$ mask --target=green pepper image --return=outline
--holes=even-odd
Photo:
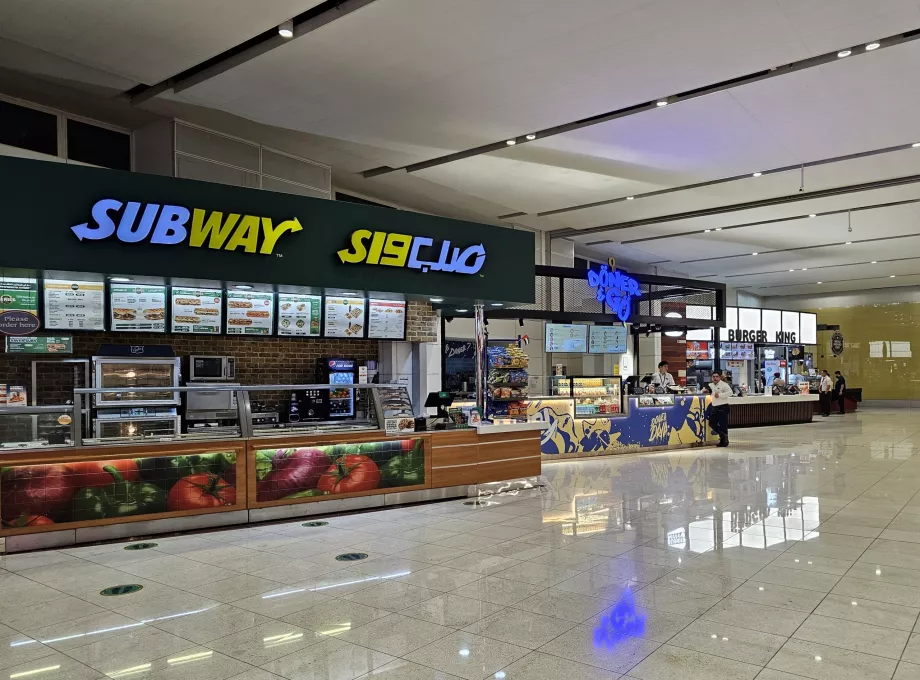
[[[424,484],[425,478],[425,463],[422,449],[424,440],[416,439],[409,450],[396,455],[387,462],[381,469],[383,480],[382,487],[406,486]],[[404,440],[408,443],[412,440]]]
[[[145,514],[166,512],[166,491],[149,482],[126,482],[117,469],[111,466],[102,468],[114,477],[112,484],[102,487],[89,487],[77,491],[72,500],[73,515],[71,521],[79,521],[108,518],[114,518]]]

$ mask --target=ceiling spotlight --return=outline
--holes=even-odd
[[[506,140],[506,145],[511,146],[515,145],[517,143],[516,140],[517,139],[508,139],[510,140]]]
[[[789,272],[793,272],[796,270],[792,269],[789,269]]]
[[[837,56],[839,58],[844,58],[850,56],[852,53],[852,51],[848,49],[838,51]]]
[[[852,244],[852,241],[847,241],[846,240],[845,245],[849,245]]]
[[[713,230],[709,229],[705,229],[704,232],[705,233],[709,233]]]
[[[878,262],[876,261],[871,261],[871,264],[875,264]]]
[[[762,176],[762,172],[756,172],[751,175],[754,177],[758,177]]]
[[[754,252],[753,251],[752,256],[756,256],[760,254],[758,252]]]
[[[525,136],[527,140],[531,141],[536,139],[536,134],[529,134]]]
[[[250,290],[254,287],[252,285],[244,284],[239,284],[234,286],[235,289],[242,290]]]
[[[436,303],[440,303],[444,301],[444,299],[440,297],[431,297],[430,300],[431,302]]]
[[[890,275],[889,278],[894,278],[897,276],[895,275]]]
[[[113,282],[120,283],[132,282],[134,280],[128,277],[113,276],[108,279]]]
[[[455,311],[458,313],[464,313],[468,312],[468,309],[462,308],[464,309],[456,309]]]
[[[802,271],[808,271],[808,268],[802,268]]]
[[[665,99],[661,99],[656,102],[656,106],[661,107],[667,106],[669,102]]]
[[[628,196],[627,195],[626,200],[634,200],[635,197],[633,196]]]
[[[278,32],[281,37],[288,39],[292,38],[294,34],[294,29],[293,20],[287,20],[278,26]]]
[[[716,228],[715,231],[717,232],[722,230],[722,228]]]
[[[879,48],[881,43],[877,42],[871,42],[867,44],[866,43],[865,50],[868,51],[873,51]]]
[[[818,281],[817,284],[820,285],[824,282],[821,281]]]
[[[809,214],[808,218],[814,218],[818,215],[814,214]]]
[[[920,142],[916,143],[914,143],[912,144],[912,148],[916,148],[920,147]]]
[[[503,305],[503,303],[491,303],[491,306],[498,307],[504,306]]]

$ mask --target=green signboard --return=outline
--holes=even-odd
[[[48,354],[71,354],[73,350],[72,345],[72,336],[47,336],[43,337],[33,336],[25,336],[19,337],[11,336],[6,338],[6,352],[11,353]]]
[[[398,210],[166,177],[7,157],[0,158],[0,196],[6,224],[28,224],[28,229],[9,230],[0,258],[0,267],[91,272],[334,288],[366,295],[387,292],[522,303],[534,302],[534,234],[528,232]],[[47,200],[48,187],[54,187],[54,201]]]
[[[37,316],[38,312],[38,284],[36,279],[0,278],[0,311],[26,311]]]

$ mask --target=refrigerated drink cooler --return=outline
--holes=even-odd
[[[321,361],[321,365],[324,382],[331,385],[340,384],[353,384],[357,382],[357,363],[355,359],[337,358],[328,358]],[[329,389],[328,403],[329,415],[330,420],[341,419],[353,419],[355,415],[355,407],[354,390],[350,388]]]

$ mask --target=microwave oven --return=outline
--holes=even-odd
[[[235,380],[235,357],[223,356],[190,355],[189,360],[190,367],[189,376],[189,381],[226,381]]]

